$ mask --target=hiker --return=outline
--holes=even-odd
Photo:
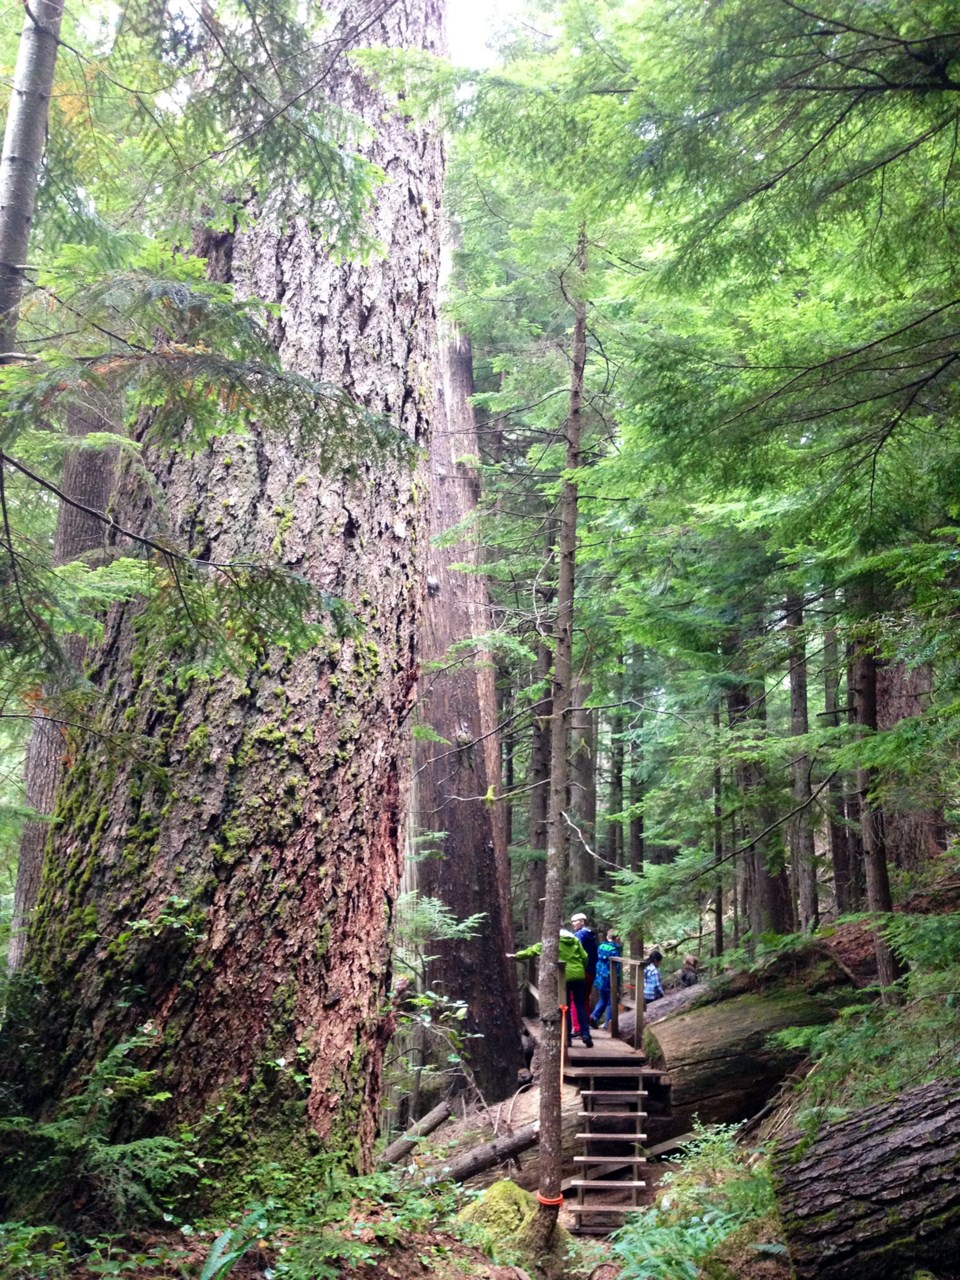
[[[585,1047],[594,1047],[590,1033],[585,976],[588,957],[576,934],[562,927],[559,934],[558,962],[565,966],[567,1017],[568,1032],[571,1039],[576,1035],[581,1035]],[[541,954],[542,944],[538,942],[517,953],[506,953],[507,957],[520,960]],[[572,1028],[572,1013],[575,1007],[581,1031],[575,1032]]]
[[[605,1029],[609,1028],[612,1014],[611,999],[611,963],[619,963],[622,952],[622,946],[617,937],[615,931],[611,929],[607,932],[605,941],[599,944],[596,977],[596,985],[598,993],[598,999],[592,1011],[590,1022],[591,1027],[598,1028],[602,1019]]]
[[[683,965],[680,974],[680,982],[685,987],[689,987],[696,984],[698,980],[699,959],[692,953],[688,953],[684,956]]]
[[[663,954],[655,947],[649,954],[645,962],[643,979],[644,985],[643,995],[645,1004],[661,998],[665,995],[659,969]]]
[[[592,991],[595,983],[598,953],[598,941],[596,935],[589,927],[586,914],[578,911],[571,916],[571,928],[583,947],[587,955],[587,961],[585,975],[585,999],[588,1010],[592,999]],[[573,1009],[573,1032],[575,1036],[588,1029],[588,1022],[580,1025],[576,1009]]]

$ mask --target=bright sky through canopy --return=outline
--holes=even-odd
[[[447,19],[448,42],[452,61],[457,64],[471,66],[490,66],[495,60],[495,55],[487,46],[487,42],[508,15],[510,7],[507,0],[448,0]]]

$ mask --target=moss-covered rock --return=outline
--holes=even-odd
[[[703,1259],[697,1280],[792,1280],[793,1272],[783,1240],[782,1228],[776,1216],[767,1216],[750,1222],[726,1237]]]
[[[462,1210],[458,1216],[459,1222],[474,1224],[479,1230],[481,1248],[497,1263],[518,1266],[547,1280],[556,1280],[572,1271],[571,1258],[576,1252],[576,1246],[568,1231],[558,1225],[554,1231],[548,1253],[538,1257],[533,1257],[527,1244],[529,1230],[538,1208],[536,1198],[509,1180],[502,1180],[489,1187],[479,1198]]]

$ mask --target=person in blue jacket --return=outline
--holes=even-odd
[[[662,954],[656,947],[649,954],[645,963],[644,972],[644,998],[645,1004],[661,998],[665,995],[659,969],[662,958]]]
[[[614,930],[608,930],[605,941],[599,944],[595,984],[598,991],[598,1000],[592,1011],[591,1018],[591,1027],[598,1028],[602,1020],[606,1029],[609,1027],[611,1018],[611,964],[618,962],[622,952],[622,945],[619,941]]]

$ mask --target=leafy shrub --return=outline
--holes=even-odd
[[[735,1140],[736,1126],[706,1127],[695,1121],[695,1137],[685,1146],[678,1170],[663,1177],[658,1204],[633,1215],[613,1238],[613,1253],[623,1264],[622,1280],[696,1280],[702,1259],[721,1241],[748,1221],[766,1216],[774,1210],[774,1194],[766,1164],[757,1154],[738,1147]]]
[[[179,1140],[159,1135],[118,1142],[115,1137],[118,1109],[134,1103],[140,1111],[164,1103],[171,1095],[156,1089],[155,1072],[136,1066],[135,1051],[153,1046],[156,1033],[145,1031],[119,1044],[94,1066],[78,1095],[63,1100],[53,1120],[39,1121],[16,1115],[0,1119],[0,1159],[13,1201],[35,1219],[70,1219],[121,1222],[125,1227],[159,1219],[183,1185],[194,1183],[199,1171],[190,1149]]]

